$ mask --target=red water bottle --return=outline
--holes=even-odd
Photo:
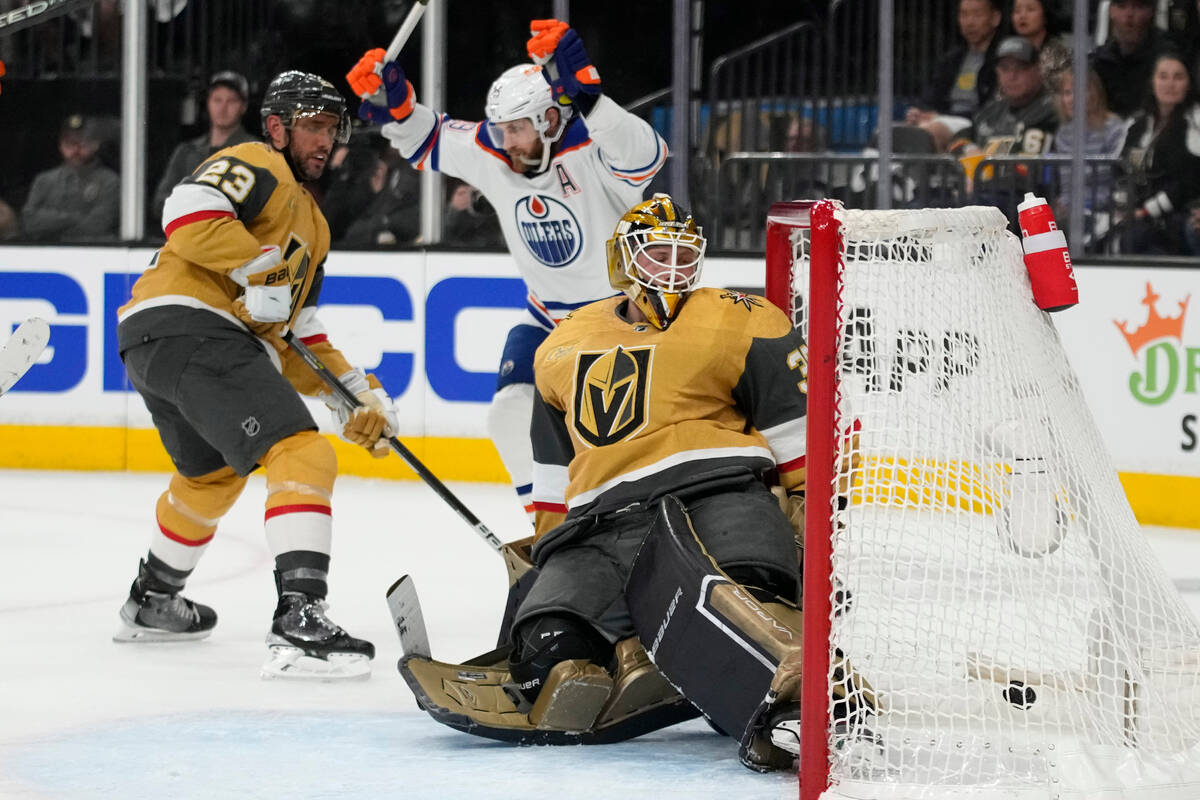
[[[1052,212],[1045,199],[1027,192],[1017,209],[1024,253],[1024,261],[1031,281],[1033,298],[1040,309],[1052,312],[1072,307],[1078,303],[1078,289],[1065,236],[1058,228]]]

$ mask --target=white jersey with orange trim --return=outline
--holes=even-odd
[[[510,157],[489,137],[486,123],[455,120],[419,104],[405,121],[386,124],[381,131],[417,169],[429,168],[462,179],[479,189],[497,211],[505,240],[529,291],[528,310],[539,324],[550,329],[571,309],[614,294],[607,277],[605,245],[622,213],[642,199],[648,184],[664,164],[668,151],[665,141],[646,123],[603,95],[585,120],[578,114],[570,122],[546,171],[534,176],[514,170]]]

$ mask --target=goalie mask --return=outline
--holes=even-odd
[[[345,100],[332,83],[317,75],[291,69],[278,75],[271,82],[264,96],[261,106],[261,117],[263,136],[270,142],[270,134],[267,128],[267,118],[272,115],[278,115],[289,132],[296,119],[327,113],[337,117],[339,121],[334,141],[342,145],[350,141],[351,123]]]
[[[499,124],[525,119],[530,121],[542,145],[541,160],[522,158],[523,165],[538,174],[547,170],[551,155],[551,145],[562,137],[571,115],[571,109],[554,102],[550,87],[544,76],[542,67],[534,64],[521,64],[508,69],[495,80],[488,91],[485,109],[488,137],[499,147],[505,139]],[[554,107],[559,113],[559,124],[553,134],[549,133],[551,125],[545,112]]]
[[[618,222],[613,237],[606,243],[610,284],[616,289],[623,291],[657,329],[665,330],[678,314],[686,298],[697,286],[706,244],[702,231],[689,212],[679,206],[667,194],[657,194],[627,211]]]

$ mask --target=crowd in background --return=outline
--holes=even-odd
[[[101,242],[117,240],[121,181],[116,171],[99,154],[105,139],[102,120],[73,113],[64,121],[58,142],[61,164],[37,175],[19,213],[8,204],[0,204],[0,238],[40,242]],[[310,186],[328,220],[333,244],[342,248],[369,249],[419,244],[419,176],[376,131],[363,127],[348,144],[337,145],[320,183]],[[148,197],[148,239],[161,238],[161,210],[174,187],[219,149],[259,139],[257,120],[246,119],[251,94],[247,78],[234,70],[220,70],[211,76],[206,96],[206,131],[177,145],[158,175],[153,194]],[[473,188],[460,183],[448,185],[445,215],[446,241],[466,248],[497,248],[503,243],[496,215]]]
[[[1111,242],[1105,252],[1200,255],[1200,0],[1099,0],[1089,41],[1101,41],[1088,55],[1089,73],[1080,80],[1073,76],[1069,6],[1064,0],[957,0],[958,45],[942,57],[919,98],[898,104],[893,140],[897,153],[948,153],[961,163],[964,184],[972,202],[992,202],[1011,212],[1011,200],[988,195],[1004,175],[995,167],[976,168],[995,156],[1060,157],[1051,167],[1017,166],[1022,187],[1049,195],[1060,215],[1068,214],[1069,169],[1060,164],[1080,146],[1087,156],[1109,157],[1113,163],[1088,167],[1085,215],[1088,239]],[[58,135],[59,163],[37,174],[29,185],[0,198],[0,239],[48,242],[115,240],[118,236],[119,187],[116,119],[71,113],[61,120]],[[382,248],[420,244],[418,175],[378,135],[365,127],[336,152],[321,184],[313,188],[330,223],[335,247]],[[174,185],[217,148],[260,137],[254,89],[263,87],[271,74],[242,74],[215,63],[200,95],[203,110],[167,158],[148,163],[147,238],[159,237],[161,206]],[[443,241],[454,246],[497,248],[502,244],[495,213],[471,186],[446,183]],[[799,114],[790,120],[784,150],[818,154],[828,150],[826,131],[811,118]],[[1071,123],[1075,87],[1087,91],[1084,141],[1076,143]]]
[[[945,55],[922,98],[906,111],[905,128],[896,139],[911,151],[955,154],[963,164],[966,180],[977,201],[988,202],[986,182],[996,177],[976,170],[981,160],[993,156],[1069,156],[1080,146],[1086,155],[1120,159],[1120,182],[1115,167],[1091,170],[1088,198],[1104,198],[1104,204],[1089,203],[1085,211],[1088,236],[1100,239],[1121,228],[1121,248],[1128,252],[1200,256],[1200,97],[1196,90],[1200,53],[1199,2],[1173,6],[1177,18],[1170,32],[1155,26],[1155,0],[1112,0],[1107,5],[1108,40],[1089,53],[1089,73],[1080,83],[1075,80],[1069,28],[1051,0],[1015,0],[1008,20],[1001,0],[958,0],[958,22],[963,44]],[[1066,168],[1030,170],[1025,163],[1024,188],[1043,191],[1048,185],[1059,214],[1067,213]],[[1087,113],[1083,141],[1077,144],[1072,125],[1073,95],[1077,83],[1085,84]]]

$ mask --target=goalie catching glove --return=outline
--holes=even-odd
[[[412,113],[415,101],[415,93],[402,68],[394,61],[384,62],[385,52],[381,47],[366,52],[345,77],[354,92],[364,100],[357,113],[362,120],[381,125],[407,119]],[[380,104],[386,102],[386,107]]]
[[[280,249],[277,245],[262,246],[261,254],[230,272],[229,277],[245,290],[238,301],[251,321],[258,323],[272,323],[287,322],[291,313],[291,277],[287,266],[283,261]],[[237,309],[241,318],[241,309]]]
[[[546,73],[555,101],[563,105],[576,103],[583,114],[589,113],[602,92],[601,81],[598,71],[593,64],[579,35],[564,22],[554,19],[531,21],[531,37],[527,44],[527,51],[532,60],[539,65],[545,65],[552,60],[558,77],[551,78],[549,69]]]
[[[377,378],[372,374],[365,374],[358,368],[338,378],[342,383],[363,404],[352,409],[339,402],[336,406],[330,397],[325,399],[332,412],[335,427],[343,440],[366,448],[374,458],[386,457],[389,447],[386,439],[398,433],[398,421],[395,408]]]

